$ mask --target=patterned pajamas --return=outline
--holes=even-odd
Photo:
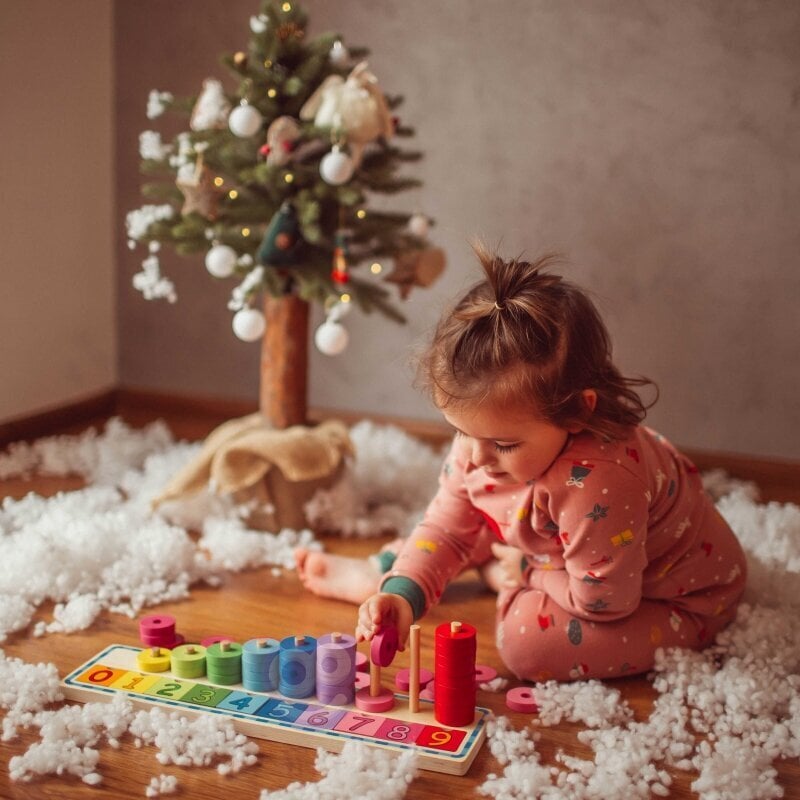
[[[641,426],[624,442],[603,443],[587,434],[575,435],[542,477],[525,485],[498,485],[463,457],[457,440],[443,468],[439,489],[424,518],[404,544],[383,582],[382,591],[397,592],[410,601],[417,619],[438,600],[448,581],[464,568],[485,562],[492,537],[522,550],[527,562],[521,587],[502,592],[498,599],[497,646],[508,668],[520,678],[531,680],[611,677],[650,670],[657,647],[703,648],[733,618],[746,581],[746,562],[738,541],[703,490],[696,468],[659,435]]]

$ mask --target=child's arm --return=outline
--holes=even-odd
[[[420,619],[438,599],[449,581],[469,563],[476,541],[484,523],[483,518],[471,503],[464,482],[466,464],[461,455],[461,448],[455,442],[443,466],[437,493],[429,505],[422,521],[409,536],[380,587],[381,592],[401,595],[411,608],[413,619]]]
[[[572,464],[567,461],[554,466],[547,474],[547,484],[537,502],[547,509],[551,519],[557,522],[564,550],[565,570],[534,569],[529,576],[529,586],[545,592],[564,609],[582,618],[606,621],[622,618],[634,612],[641,599],[643,573],[648,563],[645,547],[647,534],[649,495],[643,480],[623,466],[604,462],[595,463],[590,473],[577,482],[571,475]]]

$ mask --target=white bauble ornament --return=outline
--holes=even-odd
[[[249,23],[251,31],[256,34],[261,34],[266,30],[268,22],[266,15],[260,14],[257,16],[251,16]]]
[[[266,321],[262,312],[256,309],[250,308],[245,308],[238,311],[234,316],[232,322],[233,331],[238,338],[244,341],[250,342],[258,340],[263,336],[266,326]]]
[[[421,214],[415,214],[410,217],[408,224],[409,231],[416,236],[423,238],[428,236],[430,224],[428,218]]]
[[[260,130],[263,123],[263,119],[259,111],[254,107],[248,103],[244,103],[233,109],[228,119],[229,129],[237,136],[241,138],[247,138],[253,136]]]
[[[326,321],[317,328],[314,339],[316,347],[321,353],[331,356],[337,355],[343,352],[347,347],[349,340],[349,335],[346,329],[339,322]]]
[[[334,186],[344,184],[352,177],[355,167],[353,159],[346,153],[342,152],[338,146],[334,146],[330,153],[326,154],[322,159],[320,163],[320,173],[322,178],[328,183]]]
[[[334,66],[341,67],[345,66],[350,61],[350,54],[348,50],[341,41],[337,40],[333,44],[329,52],[329,59]]]
[[[218,244],[210,248],[205,257],[205,265],[209,273],[213,276],[219,278],[226,278],[233,274],[236,266],[237,258],[237,254],[235,250],[228,245]]]

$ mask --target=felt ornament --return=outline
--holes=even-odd
[[[195,212],[205,218],[211,220],[216,218],[218,205],[222,192],[214,183],[214,177],[210,169],[205,166],[201,157],[197,161],[194,168],[190,168],[187,175],[180,171],[175,183],[184,196],[184,202],[181,212],[184,216]]]
[[[258,250],[257,257],[258,262],[266,266],[285,266],[296,263],[298,253],[303,241],[301,236],[296,212],[293,205],[287,201],[283,203],[276,213],[272,217]]]
[[[316,127],[334,129],[347,139],[355,169],[360,165],[365,146],[381,137],[388,138],[394,134],[393,120],[386,101],[375,76],[369,71],[368,64],[364,61],[355,66],[345,81],[340,75],[329,75],[300,109],[301,120],[313,120]]]
[[[428,248],[420,250],[410,250],[396,255],[394,261],[394,269],[384,280],[397,284],[402,298],[406,299],[414,286],[427,287],[431,285],[444,270],[446,261],[444,251],[440,248]]]
[[[266,144],[260,151],[265,156],[267,165],[279,167],[283,166],[291,160],[296,142],[300,135],[300,126],[294,118],[285,115],[276,118],[270,125],[267,131]]]
[[[231,106],[224,92],[221,82],[215,79],[209,78],[203,82],[203,88],[193,108],[190,119],[190,128],[194,131],[217,129],[224,129],[227,125],[231,110]]]
[[[331,277],[334,282],[341,285],[346,284],[349,280],[347,256],[348,256],[348,244],[352,231],[344,229],[340,229],[336,231],[334,240],[333,263]]]

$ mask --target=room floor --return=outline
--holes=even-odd
[[[191,636],[203,637],[221,632],[245,639],[266,628],[284,635],[305,633],[317,636],[335,630],[352,631],[355,621],[355,608],[340,602],[318,598],[306,592],[292,572],[275,575],[270,567],[226,576],[220,588],[196,587],[188,600],[151,609],[176,616],[179,630]],[[231,791],[242,797],[257,797],[260,790],[281,788],[293,781],[317,781],[313,750],[255,739],[261,752],[258,764],[226,779],[210,768],[169,768],[169,772],[179,775],[181,797],[216,799]],[[60,779],[50,777],[26,784],[9,784],[0,789],[0,796],[11,798],[77,797],[141,798],[151,777],[163,771],[150,750],[124,746],[117,751],[104,746],[101,755],[102,787],[92,788],[71,777]],[[104,612],[91,629],[72,635],[52,634],[40,639],[23,633],[11,636],[3,646],[7,656],[17,656],[29,662],[46,661],[55,663],[63,676],[111,643],[138,643],[137,621]],[[423,622],[422,663],[432,661],[432,636],[436,624],[454,619],[468,621],[482,631],[493,630],[494,600],[474,575],[467,574],[449,589],[443,601]],[[410,787],[406,797],[421,800],[453,796],[468,797],[499,765],[484,746],[465,777],[422,771]],[[538,747],[545,762],[550,762],[559,748],[585,758],[592,752],[575,739],[582,726],[564,724],[544,729]],[[71,478],[37,478],[0,481],[0,497],[21,497],[30,490],[45,495],[80,487],[80,480]],[[645,679],[633,677],[614,682],[639,718],[648,716],[655,693]],[[217,422],[206,417],[176,416],[168,421],[178,438],[201,438]],[[366,556],[380,546],[381,541],[326,538],[323,545],[332,552]],[[516,728],[526,725],[531,718],[506,710],[503,693],[478,692],[478,704],[511,718]],[[800,798],[800,767],[795,763],[777,763],[786,797]],[[491,665],[507,676],[489,635],[478,638],[478,663]],[[675,771],[670,798],[694,797],[689,787],[694,775]],[[1,746],[4,768],[11,756],[23,752],[36,737],[28,732],[21,739]],[[798,500],[786,487],[761,485],[765,499]],[[402,653],[385,672],[386,683],[393,682],[395,671],[407,665]],[[136,425],[144,419],[130,419]]]

